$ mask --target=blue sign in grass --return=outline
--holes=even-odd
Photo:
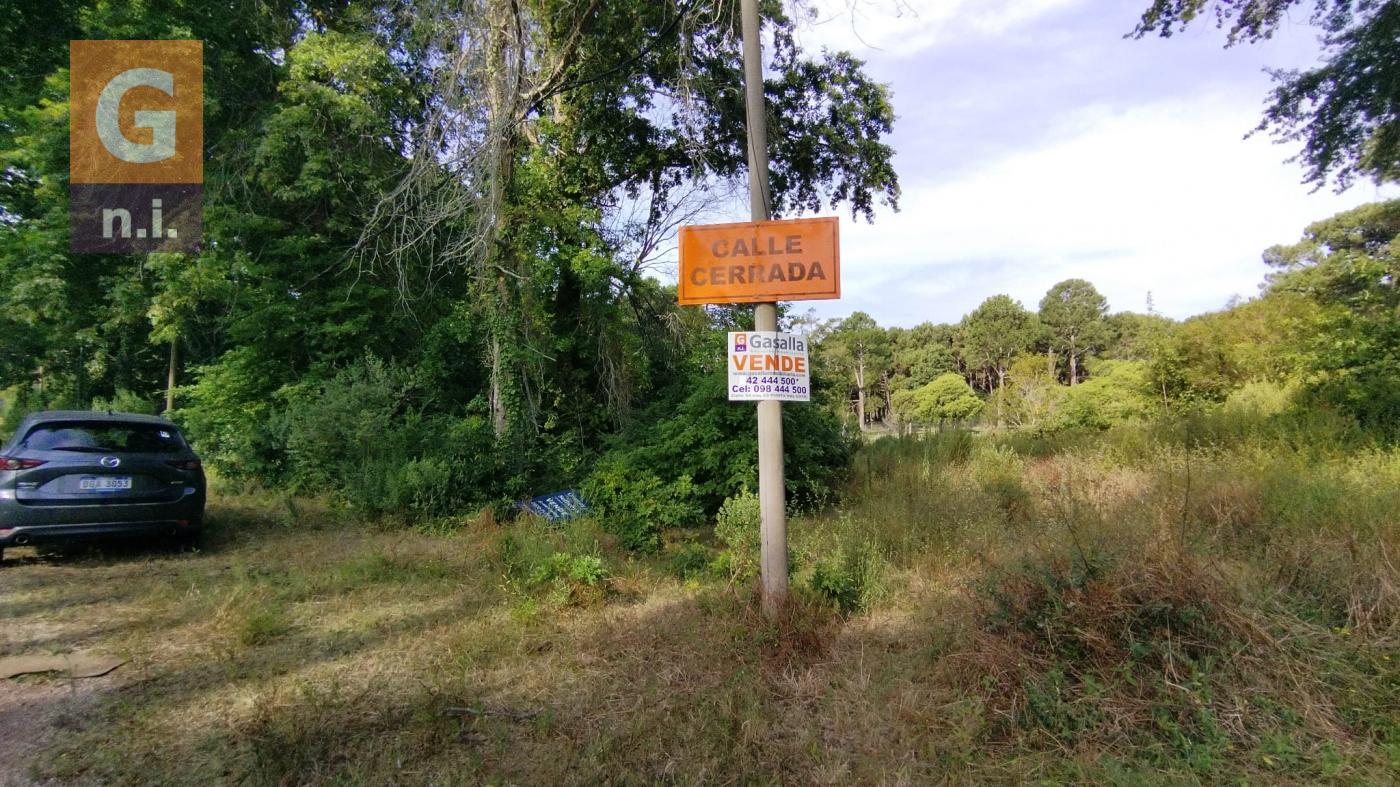
[[[589,507],[575,490],[565,490],[535,497],[518,504],[519,508],[544,518],[551,522],[561,522],[585,514],[589,511]]]

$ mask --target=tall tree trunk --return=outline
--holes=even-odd
[[[1070,379],[1069,381],[1071,388],[1077,384],[1077,370],[1078,354],[1077,343],[1074,336],[1071,334],[1069,346],[1069,365]]]
[[[490,407],[495,437],[499,439],[505,436],[507,425],[507,415],[504,402],[501,378],[504,370],[501,358],[500,338],[494,331],[491,338],[490,357]]]
[[[1006,371],[1004,366],[997,366],[996,371],[998,380],[997,389],[997,426],[1000,430],[1004,425],[1004,392]]]
[[[178,337],[174,337],[170,343],[167,376],[167,388],[165,402],[165,412],[170,413],[174,408],[174,398],[177,379],[178,349]]]
[[[857,390],[857,406],[858,426],[861,431],[865,430],[866,426],[865,414],[866,408],[865,375],[865,368],[863,359],[857,361],[855,373]]]
[[[898,430],[899,422],[898,416],[893,407],[892,402],[891,383],[888,373],[882,376],[882,391],[884,404],[883,419],[887,423],[891,422]]]
[[[518,277],[508,224],[510,212],[508,205],[520,138],[517,123],[521,93],[523,42],[520,38],[519,9],[512,0],[494,0],[488,6],[490,31],[489,39],[487,104],[491,123],[486,175],[489,179],[489,193],[485,213],[486,225],[481,250],[480,277],[488,293],[483,306],[494,313],[487,314],[489,328],[490,402],[494,432],[498,440],[506,435],[510,421],[509,406],[520,406],[519,397],[508,397],[507,387],[514,388],[517,354],[507,350],[521,340],[513,330],[512,309],[521,308],[510,295],[515,283],[507,280],[507,274]]]

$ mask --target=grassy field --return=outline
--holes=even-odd
[[[727,511],[722,542],[711,532],[673,532],[660,555],[629,556],[586,520],[555,531],[530,520],[499,524],[488,515],[415,527],[363,524],[324,504],[261,493],[223,494],[212,502],[208,542],[196,553],[125,549],[42,558],[14,549],[0,570],[1,655],[77,651],[116,653],[132,661],[81,694],[57,679],[29,678],[16,685],[50,698],[22,772],[35,782],[228,784],[691,783],[1392,783],[1400,769],[1400,456],[1312,427],[1253,431],[1206,423],[1054,437],[976,437],[955,433],[873,443],[860,454],[845,504],[793,521],[794,605],[785,620],[769,624],[755,611],[743,504]]]

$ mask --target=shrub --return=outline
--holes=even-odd
[[[752,406],[737,406],[726,399],[723,369],[706,360],[702,368],[676,384],[685,389],[673,398],[664,396],[633,419],[631,427],[612,441],[610,450],[596,464],[602,474],[612,474],[612,468],[622,467],[639,471],[632,483],[648,486],[652,475],[664,490],[682,478],[688,478],[685,504],[694,506],[694,520],[713,515],[725,499],[757,484],[756,413]],[[820,407],[786,407],[783,411],[787,498],[792,506],[810,511],[832,502],[849,466],[855,443],[842,430],[838,417]],[[627,479],[613,478],[605,485],[616,489]]]
[[[576,555],[565,552],[556,552],[540,563],[534,566],[527,579],[528,585],[537,586],[561,580],[590,587],[598,586],[609,574],[600,557],[596,555]]]
[[[1266,417],[1281,414],[1291,406],[1298,392],[1299,386],[1295,381],[1284,384],[1267,381],[1253,381],[1228,394],[1223,406],[1224,411]]]
[[[603,582],[610,576],[600,556],[594,555],[556,552],[532,566],[523,579],[524,586],[530,590],[546,590],[547,597],[554,603],[582,606],[600,601],[604,594]]]
[[[680,476],[667,483],[647,470],[633,466],[626,455],[613,455],[600,462],[585,484],[585,496],[599,516],[605,530],[616,535],[627,548],[640,551],[655,551],[661,544],[660,536],[663,529],[694,524],[701,518],[700,506],[695,502],[694,488],[689,476]]]
[[[725,500],[716,516],[715,531],[717,536],[727,547],[722,556],[723,565],[734,581],[741,581],[755,576],[759,571],[761,510],[758,496],[747,490]]]
[[[929,454],[931,459],[947,464],[958,465],[966,463],[973,454],[975,435],[970,429],[956,429],[938,433],[930,442],[930,449]]]
[[[1197,448],[1202,447],[1231,448],[1252,443],[1303,452],[1315,457],[1326,457],[1371,444],[1372,437],[1361,430],[1355,420],[1346,415],[1315,407],[1289,409],[1274,415],[1265,415],[1252,408],[1238,407],[1192,407],[1152,423],[1148,429],[1151,439],[1161,444]]]
[[[1098,439],[1099,430],[1078,428],[1059,428],[1052,430],[1016,431],[996,435],[994,439],[998,445],[1006,446],[1020,455],[1036,458],[1043,458],[1065,454]]]
[[[1007,524],[1020,525],[1029,523],[1035,515],[1035,501],[1022,482],[1025,466],[1023,459],[1011,447],[995,444],[988,444],[980,447],[974,454],[968,466],[971,475],[981,490],[1004,516]]]
[[[591,521],[585,519],[575,520],[560,529],[534,517],[522,517],[499,541],[498,556],[508,581],[527,593],[545,592],[550,601],[560,604],[584,605],[602,600],[611,574],[604,559]]]
[[[141,395],[126,389],[118,389],[110,399],[98,397],[93,399],[91,409],[98,411],[109,411],[134,414],[153,415],[159,415],[160,409],[153,398]]]
[[[671,550],[668,562],[669,569],[675,576],[685,579],[701,576],[709,570],[711,563],[711,552],[704,545],[694,541],[688,541],[682,544],[677,545]]]
[[[1146,394],[1148,387],[1148,368],[1145,362],[1104,360],[1088,364],[1092,376],[1083,382],[1066,390],[1058,411],[1058,423],[1059,427],[1104,428],[1116,423],[1147,418],[1152,413],[1153,404]]]
[[[872,543],[864,539],[848,539],[840,545],[835,553],[816,562],[810,581],[810,587],[817,593],[845,613],[849,614],[866,609],[882,592],[881,580],[883,567],[883,560]]]
[[[960,422],[974,419],[983,409],[984,405],[960,373],[947,372],[921,387],[896,393],[894,397],[894,406],[902,418],[908,421],[926,424],[940,424],[946,422]]]
[[[195,370],[195,383],[187,388],[185,404],[174,413],[204,460],[228,478],[250,478],[262,481],[281,480],[285,464],[285,437],[282,420],[274,417],[279,371],[250,347],[239,347],[224,353],[216,363]]]
[[[1035,515],[1035,507],[1034,498],[1017,477],[1002,476],[991,478],[982,482],[982,489],[992,500],[998,509],[1005,515],[1008,522],[1014,525],[1024,525],[1030,523]]]
[[[973,455],[975,447],[975,436],[972,430],[957,428],[924,433],[880,437],[862,448],[853,463],[857,487],[868,491],[873,483],[890,478],[890,474],[915,465],[960,465],[966,463]]]
[[[283,419],[286,450],[292,483],[300,489],[335,492],[357,510],[373,514],[404,513],[419,516],[433,516],[483,504],[497,483],[495,464],[481,459],[493,455],[494,440],[488,420],[478,413],[462,418],[442,414],[424,415],[428,399],[418,375],[369,357],[316,386],[285,392],[288,403]]]
[[[443,458],[429,457],[409,460],[403,463],[389,476],[386,491],[387,504],[390,509],[406,510],[430,514],[442,513],[449,509],[455,501],[457,491],[454,487],[452,466]]]

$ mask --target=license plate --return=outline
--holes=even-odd
[[[80,479],[80,490],[98,492],[129,490],[133,484],[130,476],[101,476],[99,477],[84,477]]]

